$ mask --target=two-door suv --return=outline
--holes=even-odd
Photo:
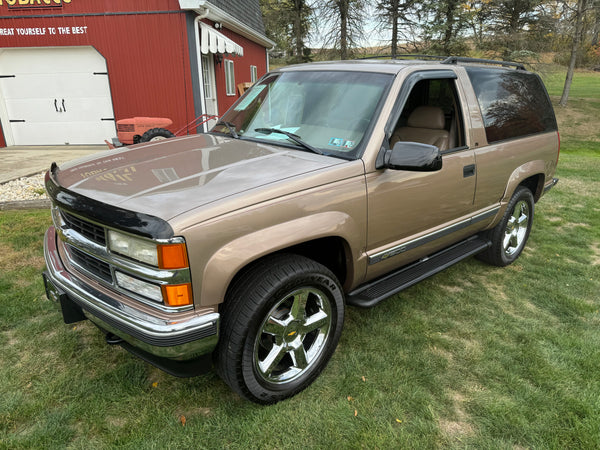
[[[346,304],[368,307],[472,254],[498,267],[512,263],[522,251],[532,227],[535,202],[557,182],[554,176],[559,153],[559,138],[553,108],[540,78],[517,64],[452,58],[436,61],[407,60],[332,62],[287,67],[266,74],[234,105],[208,133],[141,144],[50,168],[45,185],[52,202],[53,223],[45,235],[45,282],[48,297],[60,303],[65,323],[88,319],[104,331],[108,343],[119,345],[174,375],[191,376],[214,364],[221,377],[239,394],[258,403],[273,403],[295,394],[310,384],[326,366],[340,338]]]

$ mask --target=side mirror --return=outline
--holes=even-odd
[[[386,152],[384,159],[385,167],[396,170],[419,171],[424,172],[439,171],[442,167],[442,157],[440,151],[436,146],[413,142],[397,142],[392,149]]]

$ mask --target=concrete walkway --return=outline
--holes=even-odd
[[[16,146],[0,148],[0,184],[19,178],[33,175],[48,170],[52,162],[59,164],[91,154],[103,151],[108,150],[107,145],[79,146],[71,145],[73,146]]]

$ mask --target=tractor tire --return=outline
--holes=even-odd
[[[172,132],[166,129],[162,128],[154,128],[146,131],[142,136],[138,142],[148,142],[157,141],[173,137],[176,137]]]

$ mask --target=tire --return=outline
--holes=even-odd
[[[221,333],[215,359],[216,369],[222,379],[235,391],[247,399],[260,404],[271,404],[293,396],[311,384],[326,366],[339,341],[344,321],[344,300],[342,290],[335,276],[326,267],[307,258],[296,255],[273,255],[254,264],[237,279],[229,290],[221,311]]]
[[[138,142],[145,142],[156,141],[165,139],[170,138],[175,136],[172,132],[166,129],[162,128],[154,128],[146,131],[142,136]]]
[[[478,255],[478,258],[490,264],[501,267],[506,266],[514,262],[520,255],[528,239],[533,222],[534,210],[534,199],[530,189],[520,185],[514,193],[500,222],[493,228],[487,231],[484,236],[488,237],[492,243],[491,247]]]

